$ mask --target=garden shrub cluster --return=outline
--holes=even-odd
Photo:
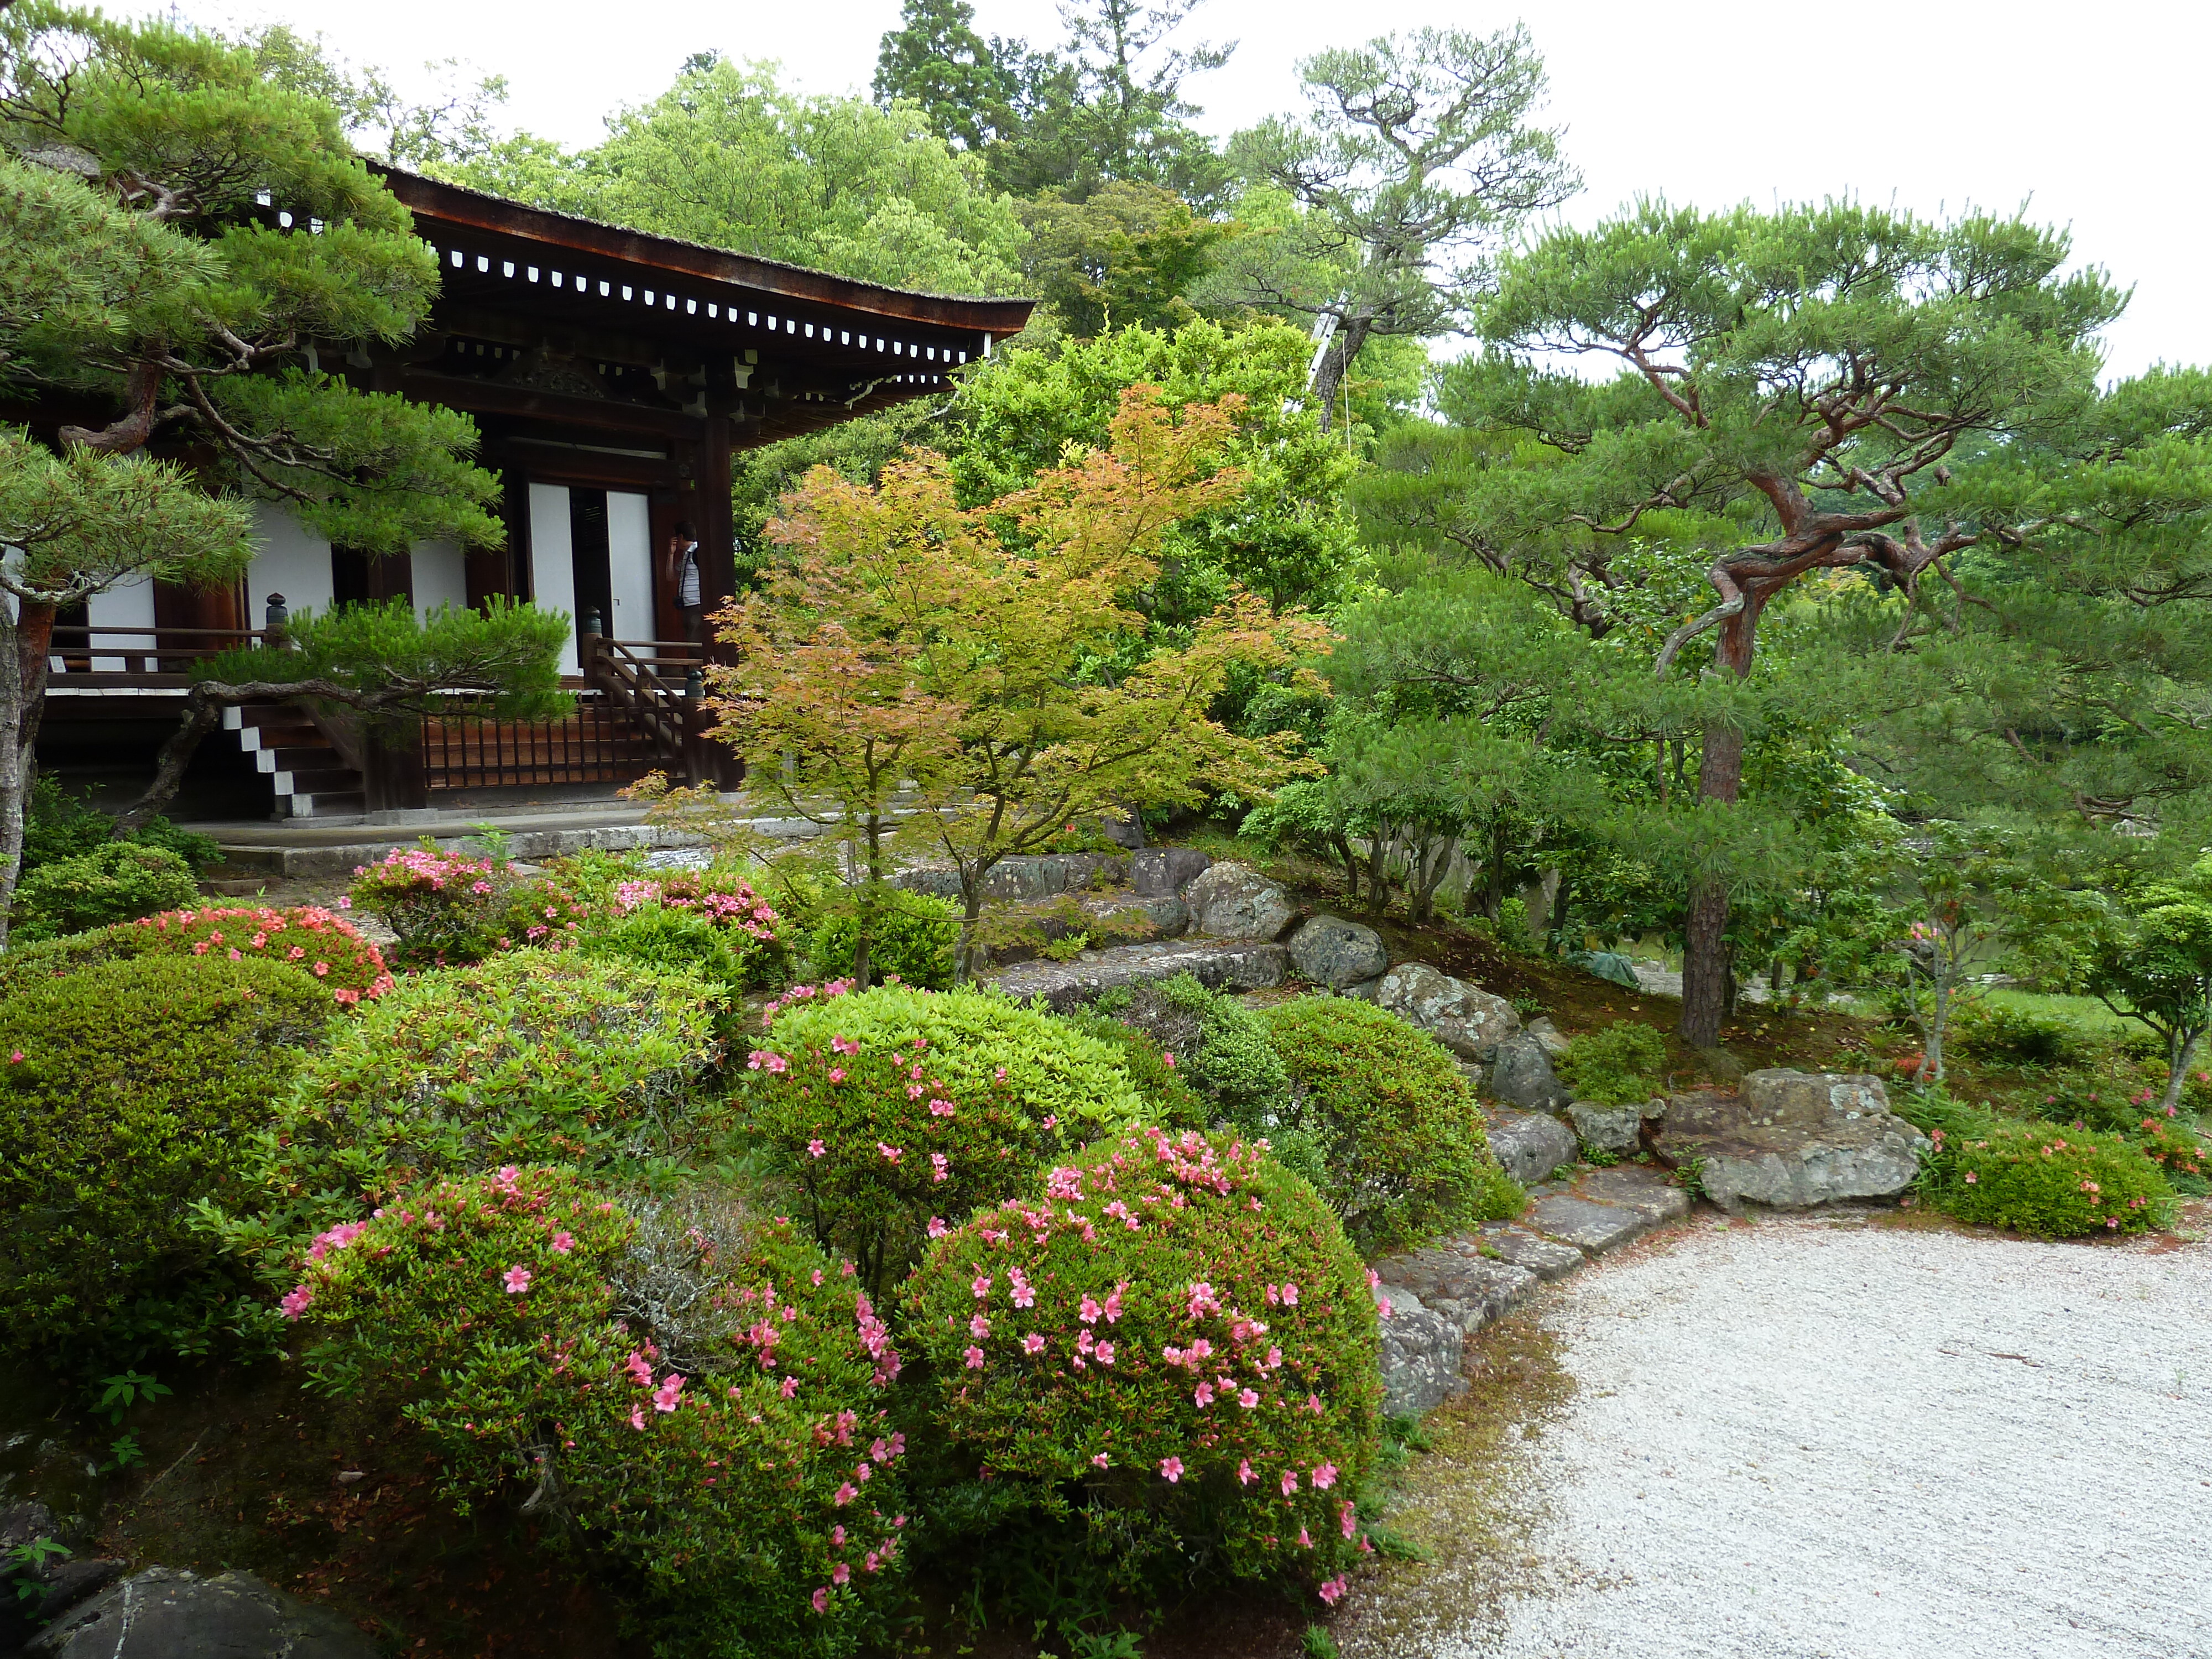
[[[752,1131],[767,1144],[806,1209],[820,1242],[854,1251],[870,1285],[880,1289],[909,1259],[928,1230],[1026,1187],[1042,1167],[1088,1140],[1123,1129],[1144,1116],[1142,1103],[1109,1045],[1076,1031],[1048,1014],[981,988],[940,993],[886,985],[864,993],[811,995],[775,1010],[769,1031],[748,1057]]]
[[[741,1658],[843,1655],[884,1632],[905,1562],[902,1437],[892,1429],[884,1403],[901,1366],[884,1320],[842,1268],[781,1222],[759,1222],[727,1206],[660,1206],[618,1202],[570,1170],[514,1167],[425,1188],[315,1239],[283,1310],[310,1329],[309,1361],[324,1389],[392,1410],[425,1443],[458,1504],[506,1498],[622,1563],[641,1590],[653,1631],[683,1653]]]
[[[1664,1036],[1655,1028],[1638,1022],[1622,1021],[1573,1037],[1560,1060],[1559,1074],[1578,1101],[1607,1107],[1645,1103],[1662,1092],[1669,1058]]]
[[[2132,1234],[2161,1224],[2170,1212],[2173,1190],[2160,1169],[2140,1148],[2116,1135],[2044,1125],[2000,1122],[1950,1133],[1932,1128],[1937,1148],[1929,1160],[1922,1189],[1936,1206],[1969,1223],[2008,1228],[2033,1237],[2057,1238],[2107,1233]]]
[[[960,1474],[981,1486],[967,1512],[994,1533],[975,1540],[983,1554],[1036,1555],[1054,1534],[1092,1540],[1089,1555],[1122,1595],[1146,1595],[1204,1577],[1297,1578],[1340,1592],[1342,1570],[1365,1545],[1351,1494],[1375,1455],[1380,1413],[1376,1314],[1367,1275],[1326,1205],[1254,1142],[1143,1128],[1098,1143],[1050,1173],[1038,1193],[981,1212],[933,1243],[902,1295],[932,1419]]]
[[[891,890],[884,893],[871,937],[871,978],[878,981],[894,979],[911,986],[941,991],[953,984],[961,908],[933,895]],[[848,907],[830,908],[817,902],[817,919],[808,934],[807,954],[815,975],[832,978],[850,975],[855,968],[858,939],[858,917]]]
[[[1060,1017],[1073,1030],[1107,1044],[1140,1098],[1144,1122],[1170,1129],[1209,1127],[1212,1118],[1208,1102],[1188,1081],[1188,1065],[1166,1049],[1149,1032],[1105,1014],[1080,1009]]]
[[[116,841],[161,848],[180,858],[196,872],[221,860],[222,849],[212,837],[179,827],[165,817],[155,816],[135,830],[118,831],[115,819],[84,799],[67,794],[52,774],[41,774],[32,785],[25,811],[21,873],[26,877],[43,866],[92,853]]]
[[[343,1007],[382,995],[394,982],[380,951],[349,922],[319,907],[251,907],[178,910],[10,950],[0,957],[0,997],[19,981],[65,975],[104,962],[161,954],[271,961],[314,979]]]
[[[309,977],[274,962],[181,956],[123,957],[15,984],[0,1004],[0,1347],[38,1352],[64,1370],[80,1370],[94,1355],[126,1358],[155,1344],[193,1346],[234,1287],[216,1268],[211,1245],[186,1224],[191,1205],[206,1196],[236,1200],[246,1189],[246,1151],[298,1065],[300,1047],[315,1040],[335,1007],[331,994]]]
[[[1173,1054],[1176,1073],[1209,1103],[1215,1122],[1237,1124],[1253,1134],[1273,1130],[1289,1093],[1290,1079],[1261,1018],[1232,998],[1210,989],[1187,973],[1158,983],[1113,993],[1098,1000],[1097,1009],[1150,1036],[1165,1054]]]
[[[1312,1177],[1361,1251],[1370,1258],[1418,1244],[1457,1222],[1517,1215],[1526,1198],[1491,1154],[1478,1103],[1445,1049],[1397,1016],[1354,998],[1305,997],[1267,1010],[1261,1018],[1291,1081],[1281,1131],[1285,1158]]]
[[[1948,1048],[1964,1057],[2000,1063],[2046,1066],[2071,1065],[2085,1058],[2088,1046],[2079,1029],[2065,1019],[1996,1001],[1978,999],[1964,1003],[1954,1012],[1946,1039]]]
[[[26,944],[58,938],[191,905],[198,896],[198,884],[191,865],[176,853],[161,847],[120,840],[108,842],[87,853],[42,865],[23,878],[14,896],[14,934]]]
[[[470,965],[504,951],[532,946],[559,950],[573,944],[588,913],[568,884],[551,876],[521,878],[501,860],[444,851],[426,842],[417,848],[392,849],[379,864],[358,867],[343,905],[376,915],[398,937],[392,956],[394,965],[409,969]]]
[[[617,1169],[677,1155],[702,1144],[720,1121],[699,1087],[720,1056],[714,992],[698,981],[568,953],[523,952],[404,981],[338,1030],[283,1098],[264,1152],[271,1198],[325,1218],[349,1218],[359,1203],[383,1204],[422,1179],[459,1176],[502,1163],[560,1162],[586,1169]]]

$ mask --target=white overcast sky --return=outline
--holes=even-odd
[[[1229,65],[1188,84],[1206,130],[1222,134],[1297,103],[1294,62],[1317,49],[1429,23],[1488,31],[1523,17],[1551,69],[1552,110],[1588,188],[1565,214],[1586,223],[1641,192],[1704,206],[1812,199],[1844,191],[1923,211],[2019,205],[2073,230],[2076,253],[2136,289],[2128,315],[2109,332],[2111,372],[2132,374],[2154,362],[2212,363],[2212,307],[2203,303],[2212,241],[2205,209],[2205,77],[2212,56],[2212,9],[2199,0],[1891,0],[1872,4],[1790,4],[1782,0],[1559,0],[1523,9],[1456,0],[1364,0],[1350,7],[1300,0],[1206,0],[1186,33],[1240,44]],[[180,0],[175,10],[192,21],[283,21],[410,82],[425,59],[453,57],[508,77],[510,122],[575,144],[592,142],[610,110],[656,94],[692,51],[780,61],[790,82],[811,91],[866,90],[880,34],[896,22],[899,0],[817,0],[708,5],[532,0]],[[1052,0],[975,0],[980,30],[1054,43],[1062,33]]]

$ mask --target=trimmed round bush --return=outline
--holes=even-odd
[[[354,880],[341,904],[376,915],[398,936],[390,957],[394,965],[408,969],[473,963],[497,950],[501,919],[495,914],[510,878],[495,860],[439,850],[427,842],[421,847],[392,849],[379,864],[356,867]]]
[[[1289,1078],[1260,1017],[1233,998],[1207,988],[1191,975],[1182,973],[1165,981],[1101,997],[1097,1008],[1147,1034],[1174,1060],[1176,1073],[1208,1103],[1214,1122],[1236,1125],[1251,1133],[1267,1133],[1276,1124],[1289,1092]]]
[[[1395,1014],[1355,999],[1307,997],[1264,1010],[1261,1017],[1291,1079],[1290,1103],[1281,1117],[1285,1156],[1314,1178],[1358,1249],[1370,1258],[1415,1246],[1455,1224],[1517,1214],[1526,1198],[1491,1155],[1476,1099],[1444,1048]]]
[[[957,1472],[981,1483],[976,1510],[997,1516],[999,1534],[978,1543],[986,1558],[1021,1556],[1073,1536],[1108,1556],[1109,1590],[1139,1595],[1195,1578],[1287,1577],[1340,1592],[1340,1571],[1363,1546],[1352,1497],[1375,1455],[1381,1400],[1376,1313],[1367,1276],[1335,1218],[1308,1184],[1245,1140],[1142,1129],[1097,1144],[1049,1174],[1036,1197],[983,1212],[932,1246],[902,1294],[908,1340],[922,1360],[933,1418]]]
[[[2142,1151],[2116,1135],[2086,1130],[2023,1124],[2005,1126],[1977,1133],[1940,1136],[1923,1188],[1932,1202],[1962,1220],[2047,1238],[2141,1232],[2161,1223],[2170,1212],[2174,1194],[2162,1170]]]
[[[504,1163],[558,1162],[607,1170],[678,1155],[695,1146],[720,1121],[695,1109],[703,1075],[719,1058],[716,993],[694,978],[647,973],[626,962],[596,961],[569,952],[516,951],[476,966],[414,975],[337,1030],[281,1102],[264,1166],[272,1196],[324,1219],[344,1219],[428,1178],[454,1176]]]
[[[665,1203],[617,1202],[570,1170],[514,1167],[422,1188],[314,1240],[283,1310],[306,1328],[308,1364],[322,1389],[391,1412],[421,1439],[459,1508],[489,1500],[563,1522],[636,1575],[643,1624],[670,1651],[741,1659],[844,1655],[883,1633],[903,1568],[902,1437],[891,1431],[882,1402],[901,1363],[883,1320],[850,1275],[781,1222],[762,1222],[702,1195]]]
[[[19,982],[0,1001],[0,1347],[38,1353],[70,1371],[204,1330],[233,1286],[216,1271],[210,1245],[187,1224],[195,1201],[233,1202],[244,1192],[246,1143],[270,1121],[274,1103],[299,1063],[298,1046],[315,1041],[335,1006],[331,995],[310,979],[274,963],[155,956],[93,963],[69,975]]]
[[[155,955],[215,956],[228,960],[254,959],[276,963],[317,981],[342,1007],[380,996],[394,983],[380,954],[352,925],[319,907],[255,907],[201,908],[166,912],[131,922],[9,951],[0,957],[0,997],[19,981],[66,975],[100,963]]]
[[[43,865],[21,879],[14,899],[14,936],[27,943],[79,933],[192,904],[198,896],[198,884],[188,862],[172,850],[132,842],[115,841],[80,855]]]
[[[1664,1036],[1655,1027],[1632,1021],[1623,1021],[1573,1037],[1561,1060],[1559,1074],[1578,1102],[1612,1106],[1648,1102],[1662,1091],[1669,1057]]]
[[[936,896],[894,890],[885,893],[871,944],[870,974],[878,982],[894,978],[913,987],[942,991],[953,984],[961,915],[960,907]],[[824,914],[809,934],[808,955],[816,972],[826,975],[851,975],[856,965],[859,921],[850,911],[840,909]]]
[[[656,972],[687,974],[711,984],[741,988],[756,982],[758,957],[745,948],[750,942],[690,910],[647,904],[611,922],[598,924],[580,936],[580,947],[587,957],[631,961]]]
[[[1048,1014],[981,988],[939,994],[891,985],[866,992],[812,998],[774,1012],[771,1030],[748,1057],[753,1130],[771,1147],[823,1243],[854,1251],[871,1286],[890,1283],[930,1228],[1026,1187],[1042,1167],[1093,1138],[1121,1130],[1144,1117],[1144,1103],[1109,1046]]]

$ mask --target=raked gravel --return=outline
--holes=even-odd
[[[2186,1659],[2212,1656],[2212,1246],[2062,1245],[1825,1218],[1723,1227],[1706,1223],[1668,1245],[1579,1274],[1552,1304],[1577,1392],[1563,1416],[1527,1447],[1545,1499],[1528,1547],[1541,1566],[1486,1618],[1436,1644],[1440,1659]]]

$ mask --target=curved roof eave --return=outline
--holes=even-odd
[[[374,169],[416,217],[510,237],[653,270],[853,312],[1004,337],[1020,331],[1037,302],[1035,299],[945,295],[899,289],[616,226],[525,204],[378,163]]]

